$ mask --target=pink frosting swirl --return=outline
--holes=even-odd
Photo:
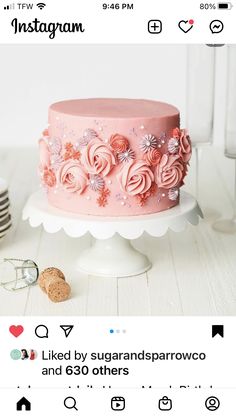
[[[47,129],[45,129],[42,134],[44,138],[45,137],[49,137],[49,130]]]
[[[122,153],[126,151],[129,147],[129,142],[127,138],[119,134],[116,134],[112,135],[109,141],[109,143],[113,150],[118,153]]]
[[[181,185],[186,172],[185,166],[178,155],[172,155],[164,154],[161,159],[160,163],[156,166],[155,173],[155,181],[158,187],[166,188],[167,189],[172,188],[178,185]]]
[[[188,130],[176,128],[174,130],[173,128],[172,134],[173,138],[176,138],[179,142],[179,149],[178,154],[182,159],[184,163],[188,163],[191,157],[192,152],[191,141],[187,131]]]
[[[122,190],[130,195],[134,196],[140,194],[147,192],[150,188],[154,179],[154,174],[150,168],[144,160],[139,160],[135,162],[131,161],[124,165],[119,173],[118,172],[117,179]]]
[[[81,158],[81,162],[89,173],[94,174],[99,174],[105,176],[109,174],[116,162],[113,154],[109,147],[100,140],[96,138],[91,140],[87,146],[83,150]]]
[[[172,137],[178,139],[179,139],[181,134],[181,130],[177,127],[173,129],[172,133]]]
[[[51,187],[55,186],[56,182],[56,177],[54,171],[51,169],[45,168],[43,171],[43,181],[46,186]]]
[[[190,138],[186,130],[182,129],[184,130],[180,130],[180,134],[179,143],[180,144],[179,151],[179,155],[182,159],[184,163],[188,163],[191,157],[192,151],[191,143]]]
[[[39,152],[40,164],[40,168],[39,166],[40,171],[42,171],[46,168],[50,166],[50,155],[49,150],[47,144],[44,139],[40,139],[39,142]]]
[[[87,185],[88,177],[86,173],[83,168],[78,161],[74,160],[67,160],[67,161],[63,163],[60,167],[58,171],[58,179],[59,181],[68,191],[73,193],[76,192],[80,194],[84,191]]]
[[[151,149],[149,150],[148,150],[144,157],[146,161],[149,165],[154,166],[158,164],[160,162],[161,158],[161,152],[156,149]]]

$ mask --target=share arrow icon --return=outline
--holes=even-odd
[[[66,339],[70,334],[71,332],[74,327],[74,325],[60,325],[60,328],[64,331]]]

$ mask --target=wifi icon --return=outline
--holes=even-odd
[[[41,11],[46,5],[45,3],[38,3],[37,6]]]

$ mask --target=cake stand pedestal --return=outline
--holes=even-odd
[[[93,245],[81,253],[75,262],[77,270],[85,272],[92,275],[111,277],[123,277],[135,275],[145,272],[151,267],[151,263],[145,255],[137,251],[132,245],[130,240],[138,238],[145,232],[152,236],[157,237],[163,236],[169,229],[178,232],[183,231],[188,223],[197,225],[202,214],[201,210],[195,198],[186,192],[181,192],[180,203],[178,206],[159,213],[141,216],[115,217],[86,216],[62,211],[49,205],[46,195],[41,191],[32,194],[29,198],[23,210],[23,219],[28,221],[33,228],[43,224],[44,229],[49,233],[55,233],[62,229],[71,237],[80,237],[89,232],[95,239]]]

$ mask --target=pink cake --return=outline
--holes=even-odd
[[[186,131],[180,129],[179,124],[180,118],[178,109],[169,104],[147,100],[119,99],[85,99],[58,102],[49,107],[49,127],[43,133],[43,137],[39,140],[40,152],[40,173],[42,184],[46,187],[49,203],[53,206],[72,213],[113,216],[128,216],[154,213],[169,209],[179,203],[179,190],[187,173],[188,166],[191,155],[191,143]]]

